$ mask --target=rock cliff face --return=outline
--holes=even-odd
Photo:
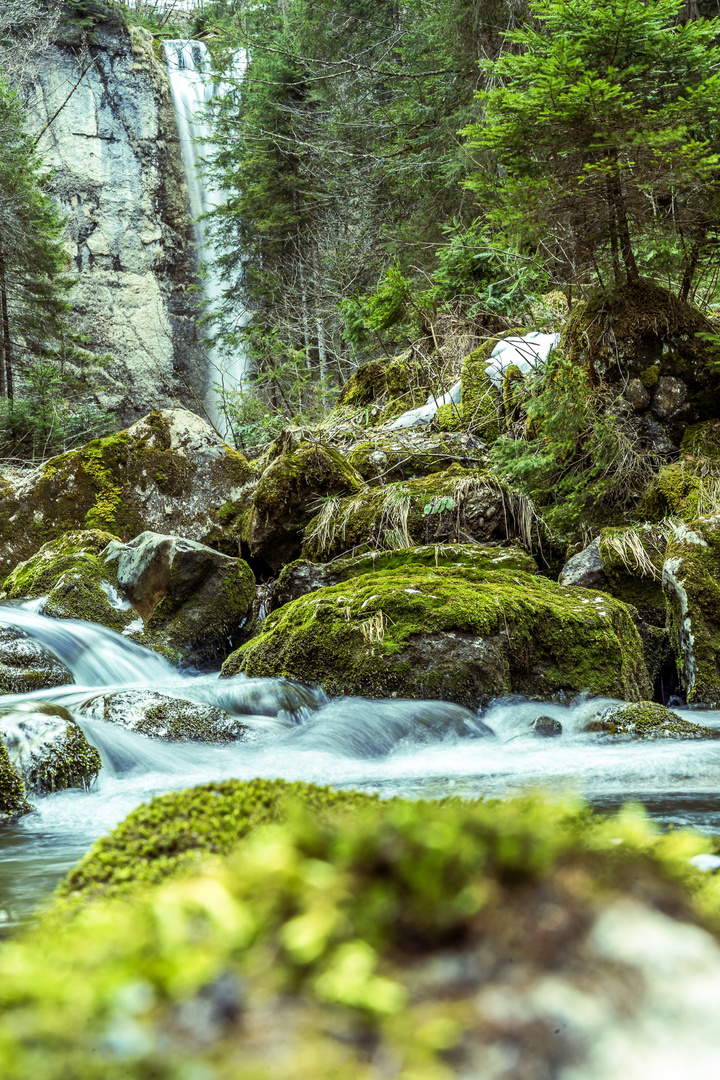
[[[191,287],[196,279],[191,223],[174,113],[165,67],[155,54],[153,38],[139,27],[128,28],[119,16],[112,13],[94,28],[90,41],[66,25],[39,65],[34,119],[41,136],[38,144],[55,173],[54,190],[68,220],[67,244],[72,270],[79,278],[71,296],[78,329],[87,336],[87,348],[112,357],[100,376],[100,401],[117,412],[121,421],[128,424],[157,406],[196,406],[203,395],[206,363],[197,338],[197,298]]]

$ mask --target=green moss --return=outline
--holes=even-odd
[[[187,701],[165,695],[152,690],[139,688],[92,698],[83,704],[80,714],[91,719],[119,725],[145,736],[170,741],[190,741],[212,743],[235,742],[247,736],[248,728],[238,717],[232,716],[216,706]]]
[[[467,453],[467,447],[454,445],[452,439],[435,436],[426,436],[419,448],[416,440],[408,444],[401,438],[395,438],[390,434],[378,434],[374,438],[365,440],[353,446],[347,456],[348,463],[363,479],[371,483],[385,484],[394,481],[436,474],[448,468],[458,457],[463,458]]]
[[[360,366],[345,384],[338,400],[338,405],[342,406],[359,407],[370,404],[382,396],[386,391],[386,361],[372,360]]]
[[[559,692],[576,693],[584,690],[633,700],[650,695],[641,642],[628,609],[619,602],[590,591],[564,586],[521,572],[403,566],[397,570],[365,574],[309,594],[273,612],[265,622],[265,631],[230,656],[223,666],[222,675],[283,676],[321,685],[330,694],[354,693],[368,696],[442,699],[475,706],[503,693],[516,692],[547,698]]]
[[[693,458],[708,459],[713,462],[720,460],[720,420],[715,419],[688,426],[685,430],[680,447],[681,456],[689,455]]]
[[[309,812],[320,814],[337,809],[352,809],[374,801],[375,797],[353,792],[341,792],[300,782],[290,783],[280,780],[255,779],[250,781],[227,780],[160,796],[132,812],[112,833],[98,841],[58,888],[57,895],[61,898],[82,894],[83,898],[100,894],[112,894],[153,882],[192,868],[201,855],[228,853],[252,830],[263,824],[281,819],[287,811],[288,798],[302,799]]]
[[[437,411],[436,418],[436,422],[437,426],[440,431],[454,432],[463,430],[463,418],[462,407],[451,403],[440,405]]]
[[[659,367],[656,365],[652,365],[639,373],[638,377],[643,386],[649,390],[653,390],[657,385],[659,378]]]
[[[522,404],[525,399],[524,386],[524,376],[517,365],[511,364],[505,371],[502,384],[502,396],[505,419],[507,424],[517,421],[520,417]]]
[[[73,788],[87,788],[96,779],[102,764],[100,755],[96,748],[89,745],[81,729],[64,707],[42,702],[33,701],[11,704],[0,711],[0,736],[8,747],[15,768],[21,774],[28,790],[40,795]]]
[[[589,723],[586,731],[605,734],[615,737],[651,740],[666,739],[720,739],[720,730],[710,728],[684,720],[676,713],[662,705],[651,701],[644,701],[617,707],[610,707]]]
[[[0,738],[0,820],[9,817],[16,817],[32,811],[33,807],[27,802],[25,785],[23,780],[10,760],[5,744]]]
[[[635,811],[598,819],[576,804],[529,798],[504,802],[364,803],[338,818],[289,806],[285,822],[256,828],[231,856],[196,866],[196,874],[140,893],[132,903],[99,902],[78,906],[74,920],[46,919],[32,933],[4,944],[0,960],[0,1067],[6,1080],[69,1080],[175,1080],[202,1075],[223,1080],[292,1076],[301,1080],[372,1079],[377,1061],[390,1062],[397,1076],[439,1080],[453,1074],[457,1060],[468,1076],[485,1076],[498,1040],[497,1003],[499,993],[515,1003],[523,985],[577,988],[586,998],[606,979],[612,1005],[618,963],[589,960],[588,937],[598,916],[630,899],[635,917],[676,918],[687,935],[689,922],[715,927],[716,881],[689,868],[688,858],[711,848],[706,839],[676,830],[661,836]],[[164,834],[172,854],[177,846],[176,825],[158,799],[142,831],[119,826],[105,864],[96,848],[94,877],[77,885],[110,884],[118,857],[127,872],[134,855],[139,869],[149,863],[142,834],[153,848]],[[521,1060],[530,1039],[530,1061],[546,1064],[549,1044],[557,1061],[556,1017],[529,1027],[522,1012],[518,1026],[502,1021],[503,1059]],[[202,827],[227,800],[219,786],[172,797]],[[247,831],[247,814],[236,814],[235,836]],[[188,830],[186,855],[202,849]],[[573,1028],[569,1040],[574,1068],[578,1060]]]
[[[408,410],[425,404],[433,388],[429,385],[427,370],[418,357],[417,358],[412,350],[395,358],[385,365],[385,385],[388,401],[380,412],[379,423],[387,423]]]

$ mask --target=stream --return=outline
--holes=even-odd
[[[690,825],[707,832],[720,832],[720,741],[609,742],[581,732],[585,720],[601,703],[582,698],[564,706],[509,698],[495,702],[477,718],[459,707],[438,702],[344,698],[329,700],[319,691],[306,696],[310,702],[291,713],[278,708],[285,682],[178,671],[160,656],[99,625],[43,617],[34,603],[0,607],[0,625],[17,626],[64,662],[73,674],[75,685],[0,697],[0,709],[21,701],[40,700],[66,706],[102,755],[103,767],[96,783],[89,791],[73,790],[32,798],[36,812],[0,826],[0,923],[7,929],[27,920],[68,870],[100,836],[108,832],[136,806],[163,792],[226,778],[278,777],[415,798],[504,796],[534,787],[553,793],[579,792],[600,809],[614,809],[630,798],[643,802],[651,815],[666,824]],[[166,742],[140,735],[115,724],[80,717],[72,711],[96,694],[142,687],[187,700],[216,705],[242,717],[251,730],[250,739],[230,744]],[[560,738],[537,738],[529,727],[540,714],[558,719],[564,727]],[[720,711],[679,711],[685,718],[720,727]]]

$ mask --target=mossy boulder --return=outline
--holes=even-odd
[[[326,561],[346,553],[371,549],[398,548],[432,544],[461,543],[468,540],[480,543],[503,543],[523,535],[523,521],[516,501],[493,472],[484,469],[468,470],[457,464],[437,474],[389,484],[381,488],[366,486],[353,495],[328,500],[322,510],[307,524],[301,556],[314,561]]]
[[[3,596],[6,600],[47,596],[42,612],[51,617],[80,619],[104,625],[143,645],[158,650],[175,662],[202,663],[219,661],[243,640],[243,631],[254,597],[255,577],[246,562],[181,537],[145,532],[126,544],[99,530],[71,532],[43,546],[36,554],[16,568],[6,580]]]
[[[523,571],[457,569],[451,566],[402,566],[397,569],[360,575],[299,598],[269,615],[263,632],[232,655],[223,666],[221,675],[283,676],[321,685],[328,693],[446,700],[475,707],[505,693],[521,693],[544,699],[585,691],[633,700],[648,698],[651,693],[640,640],[628,608],[613,598],[559,585]]]
[[[356,443],[348,450],[347,457],[348,462],[364,480],[373,485],[385,485],[391,482],[436,474],[445,470],[456,462],[465,467],[470,467],[478,462],[479,456],[475,448],[468,446],[468,440],[453,433],[447,432],[440,436],[423,431],[421,435],[412,430],[394,433],[377,432],[372,437]]]
[[[385,386],[387,402],[380,412],[378,419],[379,424],[388,423],[407,411],[426,404],[429,395],[435,388],[430,385],[427,366],[411,349],[390,361],[385,365]]]
[[[70,788],[87,788],[96,779],[102,764],[99,752],[89,744],[81,729],[67,710],[60,706],[37,702],[15,703],[0,710],[0,738],[7,749],[10,761],[21,776],[28,791],[41,795]]]
[[[369,405],[382,398],[386,391],[386,375],[387,361],[372,360],[361,365],[344,385],[338,399],[338,406],[360,407]]]
[[[0,957],[0,1066],[5,1079],[176,1080],[190,1076],[370,1080],[381,1061],[398,1077],[500,1076],[509,1061],[516,1076],[646,1076],[648,1063],[714,1061],[716,1001],[712,989],[720,978],[716,908],[717,880],[687,862],[713,850],[709,839],[676,830],[663,835],[633,810],[600,819],[576,804],[538,799],[478,802],[361,801],[319,813],[308,789],[278,822],[257,825],[228,856],[226,842],[244,836],[258,800],[272,798],[268,782],[213,786],[157,800],[128,819],[74,872],[66,888],[81,890],[70,920],[59,910],[28,933],[5,942]],[[128,887],[135,869],[140,890],[131,903],[86,899],[93,889]],[[182,877],[162,882],[178,856]],[[208,851],[221,853],[203,863],[196,856]]]
[[[238,505],[244,488],[255,474],[243,456],[229,447],[203,419],[183,409],[162,409],[152,413],[125,430],[92,442],[52,459],[13,485],[6,480],[0,491],[0,577],[6,576],[16,565],[37,551],[43,544],[69,531],[98,529],[128,540],[145,530],[171,531],[200,542],[210,541],[217,548],[237,555],[239,538],[237,522],[227,512],[227,504]]]
[[[720,507],[720,421],[711,420],[690,426],[686,429],[681,442],[679,459],[663,467],[649,485],[638,506],[638,512],[657,521],[669,516],[691,521],[706,514],[715,513]]]
[[[638,526],[619,528],[604,528],[600,534],[599,549],[605,581],[604,587],[611,595],[637,608],[642,619],[655,627],[664,627],[666,622],[665,599],[662,589],[662,571],[670,529],[666,522],[654,525],[646,523]]]
[[[219,707],[179,699],[148,689],[135,689],[109,694],[102,694],[89,699],[77,708],[78,715],[90,719],[117,724],[127,729],[149,737],[167,741],[234,742],[247,737],[248,726]]]
[[[257,778],[249,781],[228,780],[161,795],[135,810],[107,836],[98,841],[61,883],[57,895],[61,898],[82,896],[84,900],[93,896],[121,893],[192,869],[201,855],[228,854],[242,838],[261,825],[282,820],[293,800],[299,800],[315,816],[338,810],[353,810],[376,801],[376,797],[352,791],[346,792],[307,784]]]
[[[313,514],[313,507],[323,498],[357,492],[360,486],[360,477],[336,449],[316,443],[302,443],[278,453],[264,471],[254,491],[247,527],[247,541],[251,555],[262,560],[275,570],[299,555],[302,543],[303,531]]]
[[[32,811],[34,807],[27,801],[25,784],[21,775],[11,760],[6,746],[0,736],[0,822],[9,818],[21,816]]]
[[[2,626],[0,630],[0,692],[7,694],[29,693],[33,691],[72,684],[74,680],[70,671],[63,663],[22,631],[14,627]]]
[[[588,732],[600,733],[619,738],[652,740],[665,739],[720,739],[720,729],[711,728],[684,720],[678,714],[662,705],[652,701],[644,701],[635,703],[608,707],[589,722],[586,728]]]
[[[538,570],[533,559],[522,547],[485,547],[478,545],[461,545],[439,544],[386,551],[372,551],[361,555],[335,560],[328,564],[318,564],[305,560],[297,560],[283,568],[272,591],[272,609],[277,608],[310,592],[365,574],[382,573],[408,567],[439,567],[470,568],[481,571],[514,570],[532,574]]]
[[[668,607],[668,626],[683,689],[689,703],[701,703],[720,706],[720,514],[676,526],[667,547],[662,579],[662,584]]]

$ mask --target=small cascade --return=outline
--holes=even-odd
[[[219,88],[212,76],[212,61],[206,45],[198,40],[173,39],[164,42],[164,46],[173,103],[177,121],[181,152],[188,189],[191,215],[194,220],[195,238],[199,262],[205,265],[206,273],[203,284],[206,299],[212,304],[222,296],[222,281],[213,264],[218,254],[207,224],[201,217],[223,203],[223,194],[208,179],[200,174],[200,163],[210,157],[215,149],[206,109]],[[238,352],[230,362],[221,359],[211,348],[208,352],[208,388],[205,405],[212,422],[224,436],[228,433],[228,423],[212,385],[217,383],[230,390],[240,387],[244,381],[247,365],[245,356]],[[236,79],[242,79],[246,63],[244,50],[236,54],[233,73]]]

